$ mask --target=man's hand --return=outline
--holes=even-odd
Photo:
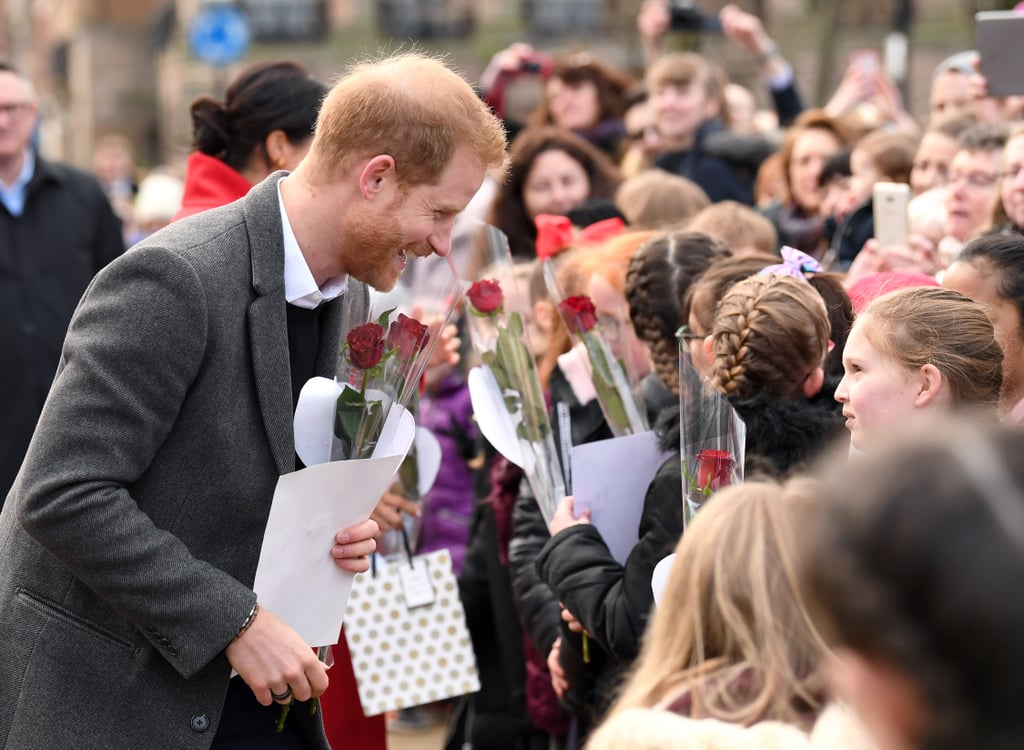
[[[318,660],[315,653],[292,628],[268,610],[261,608],[250,626],[224,650],[232,667],[252,690],[259,703],[267,707],[273,702],[272,693],[280,695],[290,692],[296,700],[305,701],[321,695],[328,686],[327,667]]]
[[[371,515],[371,520],[375,521],[379,528],[377,539],[385,532],[399,528],[402,524],[402,512],[415,517],[420,517],[420,507],[418,503],[400,495],[388,492],[384,494]]]
[[[379,533],[379,527],[373,519],[369,519],[361,523],[338,532],[335,537],[335,543],[331,550],[331,554],[338,566],[347,571],[357,573],[364,572],[369,569],[369,556],[376,548],[375,538]]]

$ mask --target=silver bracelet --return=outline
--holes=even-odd
[[[232,640],[236,640],[242,636],[250,627],[254,622],[259,611],[259,605],[258,600],[253,606],[251,610]]]

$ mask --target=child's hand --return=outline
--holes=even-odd
[[[559,700],[569,688],[569,684],[564,671],[559,662],[561,639],[559,638],[555,640],[547,657],[547,666],[551,677],[552,687]]]
[[[561,618],[571,632],[579,633],[589,635],[584,628],[578,619],[560,602],[559,604],[561,608]]]
[[[589,509],[582,512],[578,519],[574,511],[573,496],[565,496],[559,505],[549,525],[549,531],[551,536],[555,536],[558,532],[573,525],[585,524],[589,524],[590,513]]]
[[[375,538],[380,538],[384,532],[399,528],[402,523],[402,512],[417,518],[420,514],[419,504],[414,501],[397,494],[386,492],[381,498],[371,515],[371,519],[377,523],[379,531]]]

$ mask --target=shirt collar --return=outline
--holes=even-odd
[[[343,294],[347,287],[347,276],[335,277],[327,280],[322,288],[317,285],[305,259],[290,224],[280,189],[283,178],[277,182],[277,189],[283,234],[284,256],[284,282],[286,302],[300,308],[314,309],[324,302],[335,299]]]
[[[26,148],[22,169],[9,188],[0,181],[0,199],[12,215],[19,216],[23,213],[27,192],[28,184],[34,175],[36,160],[33,149]]]

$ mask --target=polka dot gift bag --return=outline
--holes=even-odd
[[[399,554],[383,563],[379,558],[373,570],[357,575],[346,609],[345,625],[361,702],[366,716],[423,704],[479,691],[480,686],[475,657],[448,550],[442,549],[410,558]]]

